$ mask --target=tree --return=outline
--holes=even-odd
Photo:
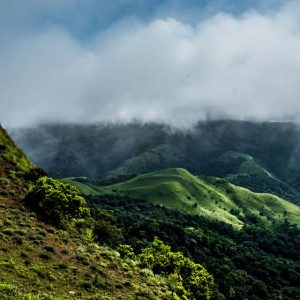
[[[83,218],[89,216],[90,212],[86,205],[86,201],[79,193],[78,189],[72,185],[66,184],[48,177],[43,177],[39,178],[34,186],[27,195],[25,199],[26,204],[43,218],[47,221],[57,226],[61,226],[64,222],[74,218]]]

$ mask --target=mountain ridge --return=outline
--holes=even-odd
[[[300,170],[300,134],[299,125],[294,123],[237,121],[231,120],[220,120],[218,121],[204,121],[200,122],[192,128],[184,130],[172,128],[166,125],[157,123],[98,124],[91,125],[69,124],[46,124],[38,127],[13,131],[13,135],[18,143],[35,163],[57,178],[76,176],[84,176],[94,179],[102,180],[113,177],[128,176],[154,171],[160,169],[182,167],[194,174],[199,174],[221,177],[258,192],[267,191],[277,195],[295,203],[299,202],[300,187],[298,177]],[[250,170],[250,162],[253,167],[255,161],[257,169],[265,170],[264,175],[261,171],[259,181],[255,177],[258,173],[238,173],[233,177],[229,177],[232,172],[231,165],[232,159],[226,159],[226,153],[238,153],[251,156],[254,162],[244,157],[244,168]],[[224,171],[221,176],[214,164],[222,155]],[[268,173],[273,175],[276,179],[269,178]]]

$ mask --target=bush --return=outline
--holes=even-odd
[[[210,299],[214,290],[214,279],[206,270],[202,265],[194,263],[191,259],[186,257],[180,252],[172,252],[171,247],[164,244],[163,242],[156,238],[150,247],[145,248],[139,256],[142,266],[151,269],[155,273],[167,276],[169,280],[169,285],[173,293],[177,294],[180,298],[186,299],[192,296],[196,299]]]
[[[71,185],[63,183],[47,177],[42,177],[36,181],[35,185],[25,198],[26,204],[47,221],[57,226],[62,225],[67,220],[74,218],[81,218],[89,215],[89,210],[86,206],[86,200],[82,197],[81,197],[77,188]]]
[[[113,215],[109,212],[103,210],[103,211],[98,212],[97,216],[96,214],[94,225],[93,228],[93,232],[95,240],[100,243],[104,243],[109,245],[112,246],[116,245],[120,242],[121,238],[121,234],[120,231],[116,225],[116,219],[114,215]]]
[[[39,168],[33,168],[29,170],[25,175],[25,179],[32,181],[35,181],[44,176],[46,176],[46,172],[43,169]]]
[[[123,258],[128,258],[133,259],[135,256],[133,249],[130,245],[123,244],[121,245],[117,248],[117,251],[121,254],[119,255]]]

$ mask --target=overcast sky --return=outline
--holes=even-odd
[[[186,126],[206,117],[226,117],[244,119],[275,120],[300,120],[300,6],[299,1],[213,0],[113,0],[0,0],[0,122],[9,127],[30,125],[47,121],[89,122],[94,121],[125,121],[133,119],[168,122],[174,125]]]

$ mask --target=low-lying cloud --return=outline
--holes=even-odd
[[[200,21],[196,26],[171,18],[156,19],[147,23],[131,18],[125,19],[85,41],[74,38],[64,27],[52,25],[36,31],[10,38],[6,45],[0,46],[0,120],[7,126],[21,126],[44,121],[70,121],[79,122],[129,120],[136,118],[148,121],[165,121],[175,125],[188,125],[208,116],[223,116],[242,119],[254,118],[263,120],[278,119],[300,119],[300,12],[296,6],[282,8],[275,13],[263,14],[253,11],[237,17],[229,14],[218,14]]]

